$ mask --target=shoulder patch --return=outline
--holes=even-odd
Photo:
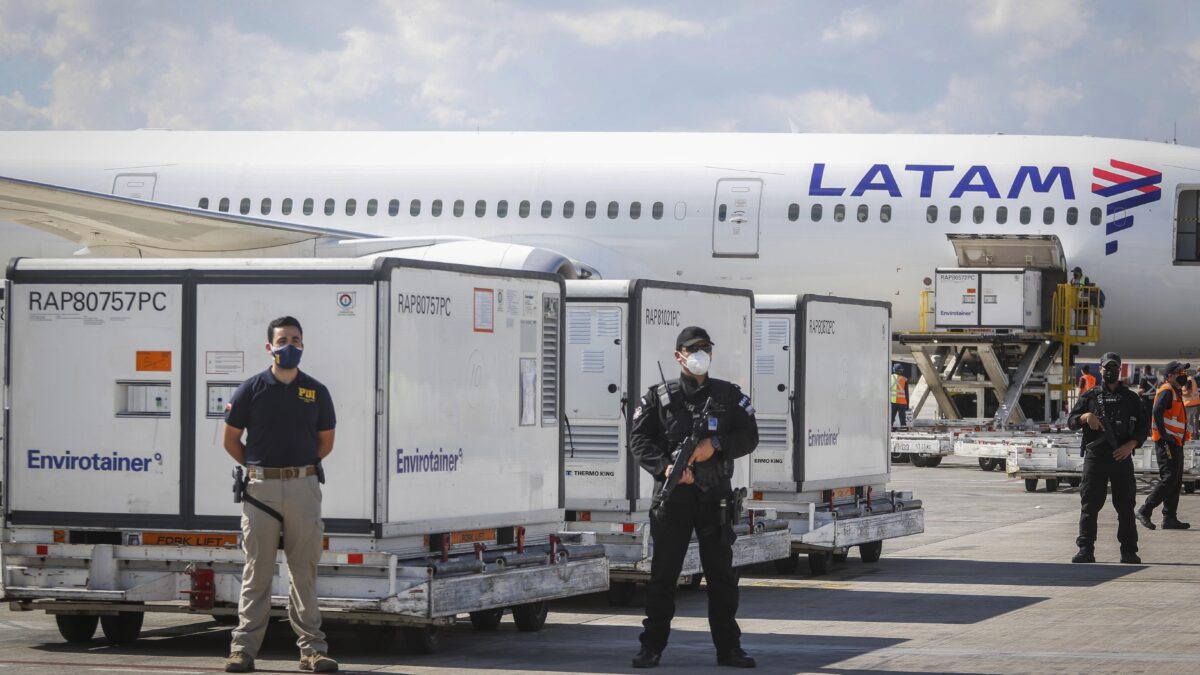
[[[755,411],[751,403],[749,396],[743,395],[740,400],[738,404],[741,407],[750,415],[754,415]]]

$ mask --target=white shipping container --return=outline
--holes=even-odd
[[[1042,275],[1040,269],[992,268],[982,269],[952,268],[936,270],[935,295],[935,328],[968,328],[1038,330],[1043,329],[1042,304]]]
[[[627,450],[633,412],[641,396],[654,384],[679,377],[679,365],[674,361],[675,341],[682,328],[693,324],[706,328],[715,344],[710,376],[734,382],[748,392],[751,385],[751,320],[754,298],[750,291],[646,280],[621,281],[566,281],[567,294],[564,363],[567,387],[564,403],[568,425],[565,447],[566,508],[593,511],[645,512],[649,507],[654,482],[636,463]],[[749,457],[735,461],[734,487],[749,485]]]

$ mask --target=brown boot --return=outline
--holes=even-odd
[[[255,669],[254,658],[241,651],[233,651],[227,659],[224,668],[225,672],[238,673],[243,673],[254,672]]]
[[[302,671],[323,672],[337,672],[339,668],[338,663],[323,653],[317,652],[306,653],[301,655],[299,666]]]

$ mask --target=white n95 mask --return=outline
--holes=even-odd
[[[697,351],[692,353],[688,354],[685,364],[688,371],[697,376],[704,375],[708,372],[711,362],[711,356],[707,352],[701,351]]]

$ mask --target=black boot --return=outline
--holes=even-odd
[[[1190,523],[1180,521],[1174,516],[1164,516],[1162,527],[1165,530],[1173,529],[1178,530],[1185,530],[1190,528]]]
[[[717,658],[718,665],[735,667],[740,668],[756,668],[756,661],[746,653],[742,648],[739,647],[722,653],[718,653]]]
[[[642,647],[638,654],[632,659],[632,666],[635,668],[652,668],[658,666],[661,655],[661,651],[652,650],[646,647]]]
[[[1156,526],[1150,519],[1151,512],[1146,509],[1145,505],[1135,510],[1135,516],[1138,523],[1150,530],[1155,530]]]
[[[1120,562],[1124,564],[1141,564],[1141,560],[1137,553],[1132,551],[1122,551],[1120,557]]]
[[[1093,549],[1085,547],[1080,547],[1078,552],[1073,557],[1071,561],[1073,563],[1094,563],[1095,561],[1094,553]]]

